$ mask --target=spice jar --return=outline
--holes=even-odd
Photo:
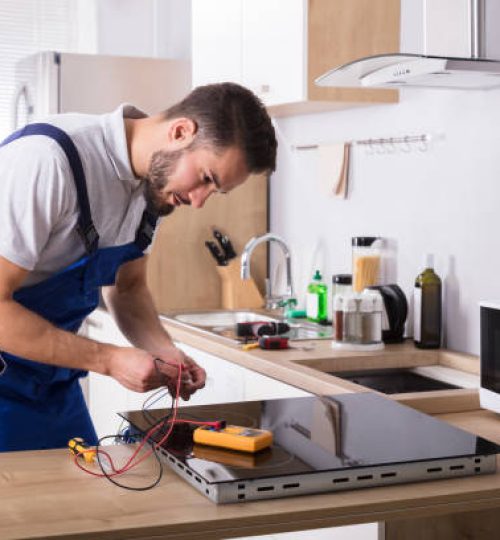
[[[361,299],[356,295],[349,295],[344,297],[342,309],[343,309],[343,343],[349,343],[358,344],[362,342],[361,315],[359,307],[360,307]]]
[[[339,295],[343,296],[348,294],[352,292],[352,274],[337,274],[332,276],[332,289],[331,304],[333,313],[332,314],[332,323],[334,335],[336,331],[336,312],[342,310],[341,305],[339,310],[335,310],[335,303],[336,299]],[[340,334],[342,331],[340,329]]]
[[[382,343],[382,297],[378,292],[368,290],[363,292],[360,308],[361,313],[362,339],[362,344],[377,344]]]
[[[332,322],[334,333],[334,340],[341,342],[343,339],[343,330],[344,326],[343,324],[344,314],[343,310],[344,296],[338,293],[334,298],[333,303],[333,309]]]
[[[379,237],[352,237],[352,287],[354,292],[361,292],[367,287],[379,284],[381,271],[382,239]]]
[[[354,293],[343,295],[336,295],[334,303],[334,316],[336,324],[333,343],[332,347],[348,350],[379,350],[385,348],[382,339],[382,296],[376,291],[367,290],[360,294]]]

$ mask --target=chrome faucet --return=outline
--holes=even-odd
[[[277,243],[281,248],[285,257],[286,265],[286,290],[284,294],[280,296],[274,296],[271,291],[270,280],[266,278],[266,292],[265,305],[266,309],[275,309],[281,307],[286,307],[287,303],[293,299],[293,292],[290,250],[284,240],[280,237],[272,233],[268,233],[261,236],[251,238],[244,247],[241,257],[241,279],[250,279],[250,261],[251,255],[256,246],[264,242],[273,241]]]

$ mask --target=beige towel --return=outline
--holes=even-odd
[[[327,145],[318,145],[319,161],[319,180],[323,192],[328,195],[343,199],[347,199],[349,172],[350,143],[338,143]]]

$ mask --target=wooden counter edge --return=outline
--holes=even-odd
[[[194,490],[189,490],[190,500],[185,501],[186,521],[159,523],[146,513],[142,515],[135,510],[122,519],[110,515],[109,519],[91,518],[92,501],[88,501],[87,518],[77,512],[74,516],[62,516],[70,520],[72,530],[64,529],[60,523],[51,528],[51,521],[40,527],[43,516],[33,516],[22,524],[16,518],[13,523],[15,532],[10,534],[0,526],[0,536],[5,540],[16,538],[50,538],[88,540],[98,538],[105,540],[140,539],[202,539],[229,538],[235,536],[269,534],[324,527],[405,519],[410,515],[414,518],[427,518],[500,507],[500,484],[498,474],[463,478],[461,492],[449,488],[456,485],[458,480],[442,480],[438,482],[422,482],[326,494],[322,494],[237,504],[215,506]],[[43,457],[45,465],[51,467],[61,459],[67,459],[66,450],[35,451],[23,456],[18,453],[5,454],[6,461],[12,463],[22,470],[25,466],[17,460],[30,459],[33,465],[38,456]],[[61,484],[61,493],[65,494],[66,504],[72,505],[71,499],[78,501],[78,481],[71,475],[57,479]],[[8,467],[0,484],[12,483],[17,477],[16,468]],[[132,504],[137,494],[123,493],[118,507],[125,508],[128,503]],[[74,520],[79,517],[93,530],[83,531]],[[190,502],[199,506],[196,514],[189,510]],[[10,494],[5,491],[3,496],[8,499],[17,495],[14,490]],[[183,482],[169,470],[168,474],[177,482]],[[157,512],[159,507],[158,502],[152,504],[151,511]],[[76,489],[68,493],[66,487],[69,482]],[[407,490],[412,490],[412,496],[408,497]],[[86,485],[90,479],[83,477]],[[149,492],[145,497],[154,497]],[[1,508],[9,508],[8,503]],[[101,498],[101,504],[106,500]]]
[[[167,318],[162,318],[162,322],[174,338],[189,345],[261,374],[317,395],[323,395],[350,392],[366,392],[371,390],[329,374],[328,370],[334,365],[336,370],[343,371],[350,369],[368,369],[375,361],[376,367],[380,367],[381,362],[392,367],[412,367],[417,363],[421,366],[440,365],[461,371],[476,374],[479,368],[478,356],[440,349],[426,350],[417,349],[408,344],[393,346],[377,354],[371,353],[348,353],[343,356],[317,358],[311,353],[304,352],[301,356],[294,353],[293,359],[287,359],[283,351],[256,351],[244,352],[239,346],[224,341],[219,338],[190,329]],[[478,389],[461,389],[430,392],[393,395],[389,397],[425,413],[432,414],[467,411],[479,409]]]

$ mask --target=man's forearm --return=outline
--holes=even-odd
[[[108,308],[117,322],[120,329],[133,345],[154,354],[159,354],[166,344],[172,344],[170,336],[161,323],[149,290],[146,283],[120,291],[117,287],[106,288],[103,295]]]
[[[38,315],[13,300],[1,300],[0,305],[0,350],[13,354],[20,357],[56,366],[95,371],[106,375],[108,371],[107,365],[109,357],[116,347],[112,345],[99,343],[60,329]]]

